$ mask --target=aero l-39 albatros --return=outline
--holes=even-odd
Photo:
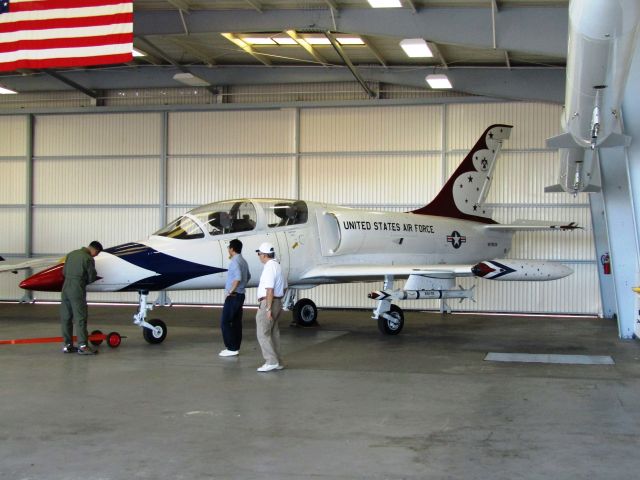
[[[517,231],[548,230],[572,230],[576,224],[556,225],[550,223],[520,221],[510,225],[497,224],[482,205],[490,185],[496,158],[504,140],[509,138],[511,125],[493,125],[486,130],[433,201],[415,211],[400,213],[360,210],[322,203],[279,199],[239,199],[208,204],[191,210],[145,240],[104,249],[95,259],[99,279],[87,287],[91,292],[139,291],[139,307],[133,322],[142,327],[144,337],[150,344],[163,342],[168,328],[160,319],[147,320],[149,291],[224,288],[228,260],[226,247],[231,239],[240,238],[252,275],[250,286],[257,286],[261,265],[253,252],[264,241],[273,243],[290,287],[283,301],[299,324],[313,324],[317,316],[316,306],[309,298],[295,299],[299,292],[317,285],[382,280],[384,290],[370,293],[369,297],[378,302],[372,314],[384,334],[398,334],[404,326],[403,311],[391,301],[409,299],[470,298],[473,292],[455,287],[456,277],[475,276],[491,280],[538,281],[559,279],[573,272],[562,264],[529,260],[497,260],[509,254],[513,234]],[[61,262],[24,280],[19,286],[27,290],[60,291],[63,282]],[[32,260],[21,265],[9,265],[0,269],[5,271],[34,267]],[[408,279],[401,290],[391,290],[394,278]]]

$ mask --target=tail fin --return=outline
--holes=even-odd
[[[497,223],[490,218],[492,214],[480,205],[486,197],[491,183],[495,161],[504,140],[509,138],[512,126],[508,125],[497,124],[488,127],[432,202],[412,212],[416,214],[442,216],[471,220],[486,223]]]

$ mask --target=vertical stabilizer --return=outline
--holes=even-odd
[[[416,214],[442,216],[477,221],[485,223],[497,223],[491,219],[491,213],[481,205],[487,194],[492,178],[495,162],[503,141],[509,138],[512,126],[498,124],[488,127],[433,201],[427,205],[411,212]]]

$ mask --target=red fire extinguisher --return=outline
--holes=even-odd
[[[606,276],[611,274],[611,270],[610,257],[608,252],[604,254],[603,254],[600,259],[603,268],[603,272]]]

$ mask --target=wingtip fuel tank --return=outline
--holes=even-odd
[[[563,133],[547,140],[547,147],[569,150],[561,153],[561,180],[559,184],[562,190],[572,193],[588,191],[596,163],[577,165],[582,159],[579,150],[592,150],[629,145],[631,138],[624,135],[620,114],[620,108],[633,53],[637,44],[640,19],[640,3],[636,0],[571,0],[569,6],[569,32],[565,100],[565,106],[561,120]],[[563,176],[563,170],[568,173]]]

